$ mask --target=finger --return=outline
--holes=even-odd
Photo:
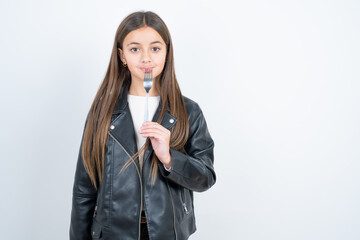
[[[156,128],[143,128],[145,129],[140,129],[138,132],[138,133],[143,134],[149,133],[151,132],[155,132],[164,136],[165,137],[169,137],[171,134],[171,132],[166,129],[165,130]]]
[[[146,134],[157,134],[162,136],[165,137],[168,135],[162,131],[158,129],[152,128],[154,129],[145,129],[139,130],[139,133],[143,135]]]
[[[147,129],[142,129],[138,131],[140,134],[148,136],[150,134],[155,134],[159,136],[159,138],[165,138],[163,139],[169,138],[170,134],[170,132],[165,132],[160,129],[154,128],[149,128]]]
[[[169,130],[158,124],[152,124],[150,125],[144,125],[139,129],[141,130],[156,129],[157,129],[165,133],[171,132]]]
[[[143,138],[147,137],[154,138],[161,141],[165,141],[168,139],[161,134],[154,132],[150,132],[148,133],[142,134],[142,137],[145,137]]]
[[[166,136],[167,136],[171,134],[170,131],[165,130],[156,128],[144,128],[137,131],[141,134],[145,133],[152,132],[152,131],[157,132]]]
[[[142,127],[151,127],[149,126],[164,128],[163,126],[156,122],[144,122],[142,125]]]

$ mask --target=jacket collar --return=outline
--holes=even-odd
[[[117,114],[126,112],[130,112],[128,105],[127,97],[130,86],[131,80],[127,81],[125,81],[118,98],[116,105],[112,114],[114,115]],[[170,114],[170,108],[168,104],[166,106],[166,111],[164,115],[164,117],[161,123],[161,125],[170,130],[175,124],[176,124],[177,120],[174,116]],[[162,99],[160,99],[159,105],[156,111],[152,120],[152,121],[156,121],[160,113],[162,105]]]

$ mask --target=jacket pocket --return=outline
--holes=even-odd
[[[93,222],[91,228],[91,233],[92,239],[101,239],[102,237],[102,225],[94,218],[93,217]]]

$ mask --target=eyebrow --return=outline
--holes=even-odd
[[[136,42],[132,42],[127,45],[128,46],[133,44],[136,45],[140,45],[140,43]],[[151,44],[159,43],[162,44],[160,41],[155,41],[150,43]]]

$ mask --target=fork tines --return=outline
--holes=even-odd
[[[145,72],[144,77],[144,87],[147,93],[148,93],[152,86],[153,76],[152,71],[148,72]]]

